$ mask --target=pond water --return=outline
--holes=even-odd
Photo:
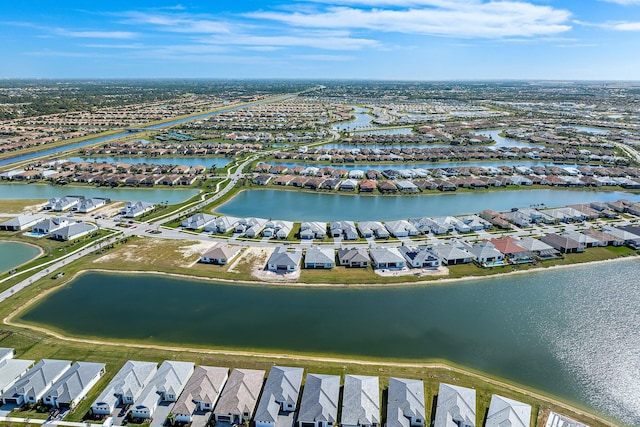
[[[3,273],[25,263],[39,255],[41,251],[38,247],[28,244],[16,242],[12,242],[0,241],[0,273]]]
[[[150,275],[119,275],[93,272],[85,274],[46,298],[22,315],[22,320],[52,327],[72,335],[132,340],[138,342],[244,349],[251,348],[261,351],[334,354],[401,359],[443,359],[511,380],[594,408],[631,425],[640,425],[640,327],[638,272],[640,260],[620,261],[443,285],[379,288],[305,288],[229,285]],[[172,319],[170,329],[161,319]],[[158,307],[162,307],[162,316],[158,318]]]
[[[257,217],[296,221],[318,221],[351,220],[357,221],[384,220],[394,220],[428,216],[460,215],[478,213],[486,209],[492,209],[498,211],[507,211],[514,207],[525,207],[542,203],[549,207],[565,206],[570,204],[611,201],[622,199],[640,201],[640,194],[617,192],[542,189],[522,190],[510,190],[487,192],[448,193],[428,195],[404,196],[376,196],[329,194],[270,189],[262,190],[246,190],[215,209],[219,213],[239,217]]]
[[[198,190],[190,189],[174,189],[169,187],[161,188],[151,188],[147,189],[96,187],[72,186],[55,186],[44,184],[0,184],[0,200],[5,199],[9,200],[16,199],[46,199],[71,195],[90,197],[108,198],[118,201],[144,201],[152,203],[161,203],[166,201],[170,204],[175,204],[180,203],[198,194]]]

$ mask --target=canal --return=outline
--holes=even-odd
[[[70,335],[127,340],[146,343],[248,349],[281,353],[325,354],[398,359],[443,359],[545,391],[589,406],[632,425],[640,425],[640,327],[638,272],[640,261],[633,259],[443,285],[376,288],[308,288],[231,285],[151,275],[126,275],[91,272],[83,275],[41,301],[22,315],[21,320],[56,329]]]

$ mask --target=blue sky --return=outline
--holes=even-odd
[[[0,39],[3,43],[0,77],[45,78],[273,78],[433,80],[476,79],[640,80],[640,0],[306,0],[286,2],[276,0],[124,1],[33,0],[29,2],[4,0],[0,6]]]

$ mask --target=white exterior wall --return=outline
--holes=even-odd
[[[255,427],[275,427],[275,423],[271,422],[261,421],[257,421],[256,419],[255,423]]]
[[[131,409],[131,413],[134,418],[142,418],[147,419],[145,418],[150,418],[151,411],[150,408],[149,408],[142,406],[138,406],[140,407],[134,407]]]

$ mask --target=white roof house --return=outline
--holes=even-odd
[[[363,237],[368,238],[374,237],[377,238],[389,238],[389,233],[386,229],[381,222],[371,221],[362,221],[358,223],[358,230]]]
[[[71,362],[66,360],[43,359],[34,366],[11,387],[2,396],[3,404],[7,403],[21,405],[25,403],[37,403],[45,393],[71,366]]]
[[[15,353],[15,349],[13,348],[0,348],[0,362],[8,359],[12,359],[14,357]]]
[[[0,361],[0,395],[3,395],[5,391],[15,384],[18,379],[23,376],[34,363],[34,360],[28,360],[5,358]]]
[[[377,248],[371,248],[369,252],[371,257],[373,266],[377,269],[400,268],[406,267],[406,260],[400,252],[398,248],[392,247],[381,247]]]
[[[380,425],[380,397],[378,377],[353,375],[345,375],[343,394],[341,417],[341,425],[344,427],[353,427],[357,426],[366,427],[374,427]]]
[[[220,398],[214,408],[213,412],[216,423],[240,424],[245,420],[250,420],[254,412],[259,395],[263,385],[265,372],[264,370],[239,369],[234,369],[231,373]]]
[[[286,412],[291,412],[296,410],[303,374],[303,368],[273,366],[270,370],[254,417],[255,427],[275,427],[278,420],[278,415],[281,411]]]
[[[395,378],[389,378],[386,427],[420,427],[424,426],[425,420],[424,384],[422,380]]]
[[[443,244],[439,245],[436,245],[432,248],[435,253],[441,260],[444,265],[451,265],[467,263],[472,262],[473,258],[473,255],[464,249],[460,247],[453,244]]]
[[[511,427],[529,427],[531,423],[530,421],[532,409],[530,405],[500,396],[493,394],[491,400],[487,416],[485,427],[502,427],[507,425]]]
[[[40,214],[21,214],[4,222],[0,223],[0,230],[9,231],[20,231],[28,228],[36,224],[45,218]]]
[[[171,412],[175,415],[175,420],[179,422],[191,422],[192,418],[192,414],[196,411],[211,411],[215,405],[229,376],[229,369],[220,367],[198,366],[187,383],[182,393],[176,402]]]
[[[283,246],[277,247],[267,261],[267,270],[277,272],[279,271],[286,272],[296,271],[300,263],[302,256],[302,249],[288,250]]]
[[[37,233],[44,234],[48,234],[63,228],[69,225],[70,223],[69,219],[62,217],[54,217],[45,219],[39,222],[32,227],[32,232]]]
[[[335,253],[333,247],[311,247],[306,250],[304,261],[304,267],[313,269],[314,268],[319,269],[331,269],[335,267]]]
[[[51,387],[43,396],[43,401],[45,404],[59,408],[71,408],[76,406],[79,401],[83,399],[89,390],[95,385],[105,372],[105,364],[79,361],[71,366]]]
[[[222,216],[215,219],[204,226],[204,231],[209,232],[224,234],[234,230],[240,219],[235,217],[229,216]]]
[[[556,412],[551,411],[547,420],[545,427],[589,427],[584,424],[563,415],[555,413]]]
[[[56,230],[51,233],[51,238],[62,241],[67,241],[82,237],[92,232],[97,230],[97,226],[87,223],[83,222],[81,223],[72,223],[60,229]]]
[[[440,383],[437,399],[437,403],[434,427],[475,427],[476,423],[476,393],[474,389],[457,386],[444,383]]]
[[[182,221],[181,226],[188,229],[195,230],[202,228],[206,226],[216,219],[216,216],[208,214],[202,213],[198,213],[193,215]]]
[[[412,224],[406,220],[400,220],[396,221],[391,221],[385,222],[385,225],[390,234],[396,237],[418,236],[421,232]]]
[[[334,425],[337,421],[337,416],[340,386],[340,377],[336,375],[308,374],[304,388],[297,420],[299,427],[328,427]]]
[[[74,209],[82,213],[87,213],[99,208],[100,207],[110,203],[110,199],[106,198],[83,198],[80,202]]]
[[[140,394],[139,398],[135,401],[131,410],[132,416],[136,418],[151,418],[155,409],[161,401],[176,401],[194,370],[194,363],[188,362],[164,361],[160,367]]]
[[[222,265],[229,263],[233,259],[241,252],[242,247],[240,246],[229,245],[225,243],[217,243],[203,254],[200,259],[200,262],[205,263],[215,264]]]
[[[122,216],[128,218],[134,218],[147,212],[153,209],[156,206],[152,203],[141,201],[134,202],[128,202],[125,206],[121,211]]]
[[[326,237],[326,231],[327,227],[326,223],[320,222],[302,222],[300,229],[300,239],[322,239]]]
[[[127,361],[124,365],[107,386],[93,404],[91,408],[94,414],[101,415],[109,415],[119,404],[131,404],[138,398],[145,386],[157,371],[157,364],[152,362]]]

